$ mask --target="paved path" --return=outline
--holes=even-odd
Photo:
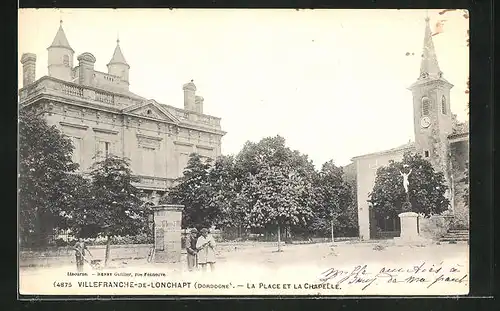
[[[427,268],[444,263],[448,269],[453,265],[462,269],[464,273],[468,273],[468,244],[458,244],[429,245],[424,247],[406,247],[390,246],[378,250],[374,248],[376,244],[323,243],[304,245],[287,245],[282,248],[283,252],[277,252],[277,246],[273,247],[256,245],[250,248],[232,250],[228,248],[223,252],[219,253],[215,273],[188,272],[184,255],[181,263],[175,264],[152,264],[142,260],[123,262],[113,262],[114,266],[101,270],[102,272],[121,273],[165,273],[166,277],[158,280],[174,280],[199,279],[208,282],[214,282],[240,284],[267,282],[287,282],[291,283],[310,282],[317,282],[320,274],[330,268],[348,271],[352,271],[356,266],[367,265],[371,272],[377,273],[382,267],[394,269],[400,268],[411,269],[416,265],[425,264]],[[46,281],[60,275],[63,280],[68,271],[74,271],[74,267],[70,266],[55,267],[34,269],[24,269],[20,272],[22,282],[28,283]],[[97,272],[87,267],[86,271],[93,277],[102,280],[99,276],[90,274]]]

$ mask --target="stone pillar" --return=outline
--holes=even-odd
[[[419,235],[418,224],[418,219],[419,215],[414,212],[403,212],[398,215],[400,219],[401,226],[401,230],[400,237],[393,238],[397,243],[404,244],[409,244],[427,242],[431,242],[424,238]]]
[[[155,227],[154,238],[155,255],[154,262],[179,262],[181,259],[181,231],[182,211],[184,206],[180,205],[159,205],[153,207],[154,215],[154,223]]]
[[[418,237],[418,233],[417,224],[418,214],[413,212],[405,212],[398,215],[400,219],[401,223],[401,229],[400,238],[406,240],[412,240]]]

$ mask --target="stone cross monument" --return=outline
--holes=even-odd
[[[409,244],[417,242],[418,243],[423,242],[424,238],[423,240],[419,235],[418,230],[418,214],[412,211],[412,207],[409,198],[409,181],[408,177],[412,172],[411,168],[408,173],[399,172],[403,178],[403,185],[405,190],[406,196],[406,202],[403,203],[403,212],[398,215],[400,219],[401,225],[401,230],[400,237],[395,238],[395,242],[403,244]]]

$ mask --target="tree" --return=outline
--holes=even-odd
[[[276,227],[278,238],[278,251],[281,251],[280,229],[287,225],[300,225],[305,226],[308,220],[312,215],[312,203],[303,199],[307,198],[307,193],[313,186],[308,181],[295,174],[289,169],[285,169],[277,167],[267,167],[260,170],[257,174],[250,177],[250,182],[246,188],[245,194],[251,207],[247,216],[248,223],[253,227]]]
[[[64,229],[70,229],[77,237],[79,236],[80,228],[85,228],[86,222],[84,218],[84,211],[90,208],[92,196],[92,182],[90,178],[80,174],[68,174],[65,178],[64,183],[69,191],[66,193],[61,195],[61,199],[63,200],[63,206],[60,212],[61,220],[59,223],[59,228]]]
[[[397,162],[391,161],[389,165],[378,169],[373,190],[369,195],[370,208],[375,209],[378,215],[384,216],[395,217],[404,210],[403,205],[406,200],[406,195],[400,173],[403,169],[403,165],[408,165],[408,169],[413,170],[409,176],[409,198],[413,212],[424,214],[427,217],[434,214],[440,214],[449,208],[450,202],[445,196],[447,189],[443,173],[439,172],[435,172],[430,162],[424,159],[418,154],[405,153],[401,162]]]
[[[110,155],[103,160],[94,163],[91,169],[90,175],[92,180],[90,189],[91,197],[86,204],[79,204],[71,217],[74,230],[79,237],[96,237],[100,235],[105,236],[107,240],[106,247],[105,266],[108,262],[112,237],[116,236],[135,235],[140,233],[148,227],[148,216],[151,212],[146,205],[142,203],[141,197],[142,193],[132,183],[137,181],[133,176],[127,160],[122,158]]]
[[[64,205],[64,195],[70,191],[65,182],[68,173],[76,170],[79,166],[72,162],[73,147],[71,141],[67,138],[54,126],[49,126],[45,119],[28,109],[22,109],[19,114],[19,212],[19,226],[22,243],[26,245],[42,247],[48,244],[53,231],[61,220],[61,212]]]
[[[192,153],[189,158],[187,165],[177,185],[171,189],[166,197],[160,201],[163,203],[171,203],[184,205],[182,220],[182,228],[194,227],[199,228],[205,227],[206,229],[214,224],[219,212],[213,198],[214,197],[213,188],[210,182],[210,177],[211,159],[203,160],[199,154]]]
[[[347,211],[348,219],[345,226],[343,227],[344,231],[342,233],[348,236],[353,236],[359,233],[358,215],[357,192],[357,176],[355,166],[356,165],[352,163],[344,168],[344,180],[350,188],[351,192],[351,198],[350,205]]]
[[[352,228],[355,228],[356,216],[353,206],[353,191],[348,183],[344,178],[344,173],[342,167],[338,167],[331,161],[324,163],[317,179],[317,188],[319,191],[320,199],[314,214],[314,229],[320,231],[330,231],[333,240],[334,233],[345,232]]]
[[[245,222],[247,227],[272,229],[276,229],[278,240],[278,251],[281,251],[281,228],[289,226],[305,226],[312,215],[312,207],[316,204],[315,193],[313,185],[314,167],[307,157],[291,150],[285,146],[285,140],[279,136],[262,139],[259,143],[247,143],[237,157],[238,168],[245,179],[241,190],[242,196],[241,203],[245,212]]]
[[[245,217],[245,211],[242,207],[244,206],[243,197],[241,194],[244,180],[236,168],[236,162],[234,156],[222,156],[217,158],[214,165],[210,170],[209,177],[209,182],[212,187],[213,195],[213,203],[217,208],[217,215],[216,224],[220,227],[227,227],[238,228],[238,234],[241,235]]]

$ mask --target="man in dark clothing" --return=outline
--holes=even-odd
[[[197,254],[198,250],[196,249],[196,245],[198,237],[198,233],[197,229],[192,229],[190,233],[191,234],[187,236],[186,243],[187,256],[188,270],[191,271],[197,267]]]
[[[74,247],[75,252],[75,256],[77,268],[78,273],[83,271],[83,267],[85,256],[85,250],[91,257],[92,255],[88,249],[87,246],[84,241],[80,238]]]

